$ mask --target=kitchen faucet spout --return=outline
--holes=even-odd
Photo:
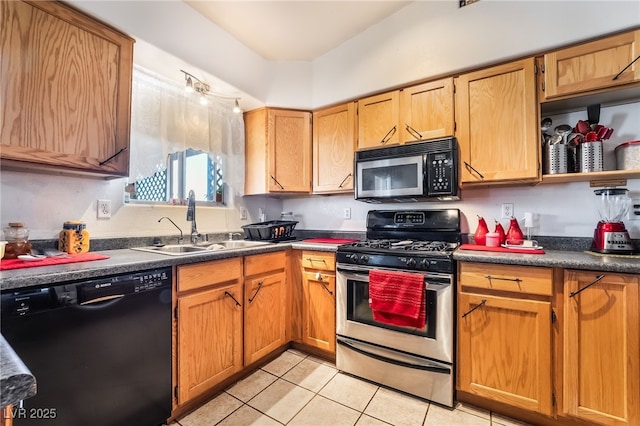
[[[160,222],[164,219],[166,219],[172,223],[178,230],[180,232],[180,236],[178,239],[178,244],[182,244],[183,240],[183,233],[180,227],[173,222],[169,217],[162,217],[157,221]]]
[[[194,190],[190,190],[188,196],[187,218],[186,219],[187,221],[191,221],[191,233],[190,240],[192,244],[196,244],[200,235],[197,230],[196,219],[195,206],[196,208],[195,194]]]

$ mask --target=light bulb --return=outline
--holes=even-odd
[[[186,81],[186,85],[185,90],[186,92],[190,93],[194,92],[193,83],[191,77],[187,77]]]
[[[200,104],[204,106],[206,106],[208,103],[208,101],[203,92],[200,97]]]
[[[238,99],[236,99],[235,102],[235,104],[233,108],[233,112],[237,114],[242,112],[242,111],[239,105]]]

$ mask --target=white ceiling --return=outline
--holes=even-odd
[[[324,54],[412,2],[400,0],[354,0],[340,1],[322,0],[318,1],[296,0],[275,1],[263,0],[254,1],[246,0],[225,1],[183,0],[196,10],[251,49],[267,60],[296,61],[310,61]]]

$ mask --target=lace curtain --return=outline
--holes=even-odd
[[[222,99],[207,95],[208,105],[201,105],[197,94],[185,92],[183,85],[136,65],[133,72],[130,158],[130,173],[129,184],[151,176],[166,169],[168,154],[185,150],[189,148],[208,152],[213,160],[221,166],[228,199],[243,195],[244,187],[244,126],[242,114],[233,113],[233,99]]]

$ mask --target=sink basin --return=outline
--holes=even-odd
[[[210,251],[223,251],[246,248],[270,244],[269,242],[238,240],[227,240],[227,241],[200,243],[199,245],[185,244],[175,245],[151,246],[131,248],[133,250],[164,254],[174,256],[181,256],[200,253],[204,253]]]

